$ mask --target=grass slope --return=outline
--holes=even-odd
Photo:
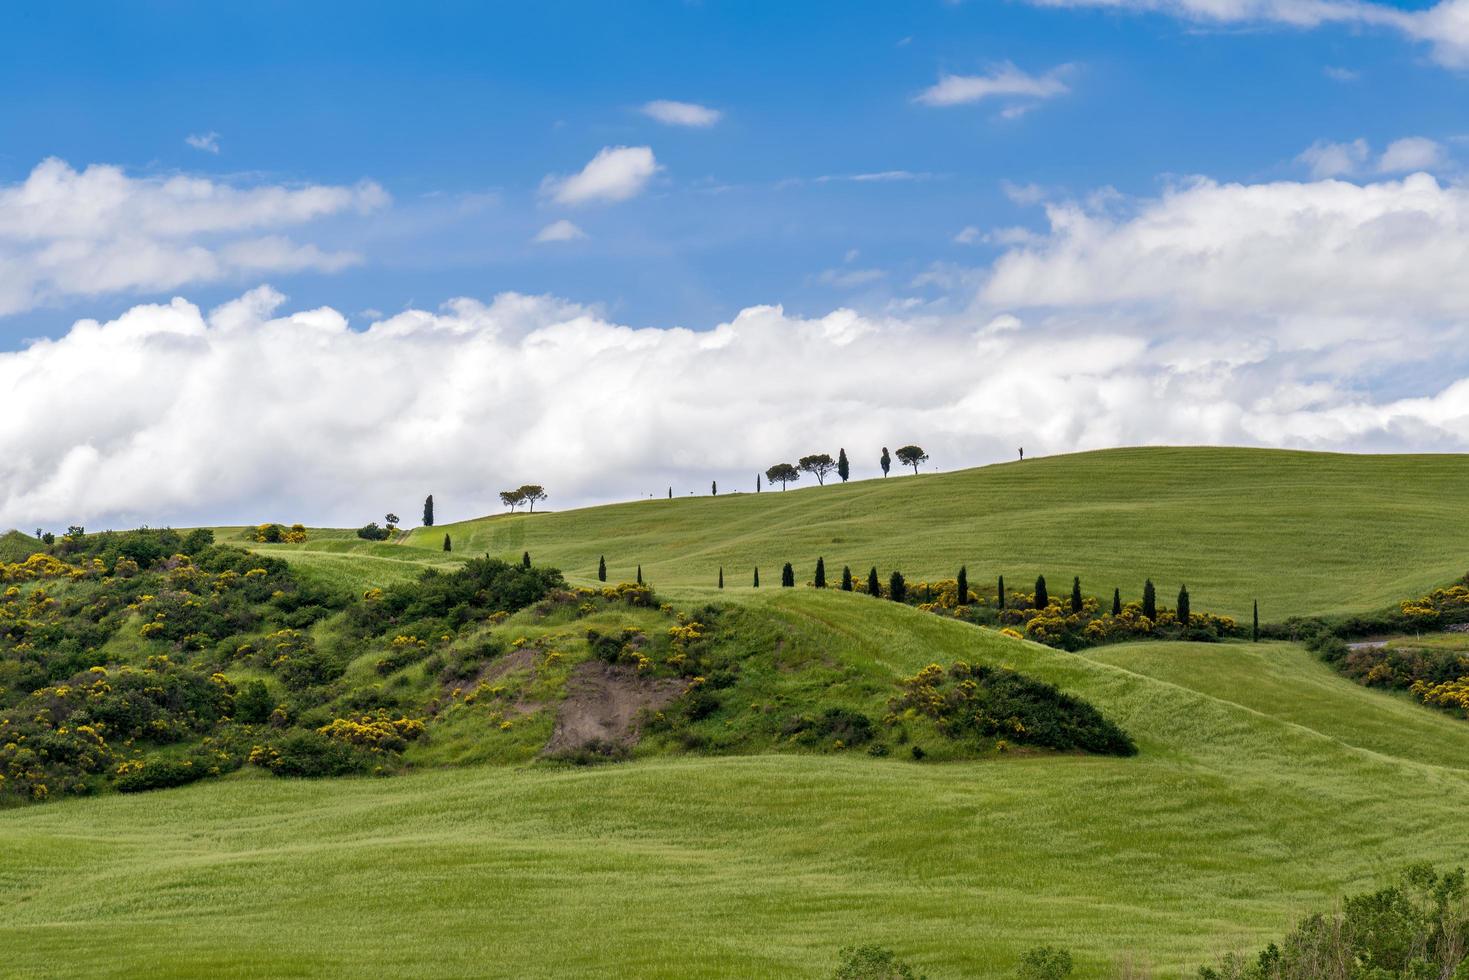
[[[859,595],[772,590],[738,600],[793,632],[826,631],[835,657],[859,670],[910,672],[931,661],[965,660],[1010,665],[1088,699],[1134,734],[1143,752],[1137,758],[1017,757],[946,765],[856,756],[773,755],[717,759],[669,757],[589,770],[488,767],[431,771],[395,779],[298,783],[251,776],[135,797],[114,796],[0,813],[0,879],[12,901],[0,928],[6,974],[114,976],[480,975],[817,976],[830,972],[837,946],[862,940],[888,944],[937,977],[1003,975],[1026,946],[1053,941],[1079,953],[1080,975],[1096,975],[1126,950],[1144,954],[1167,976],[1183,972],[1227,946],[1256,944],[1292,919],[1411,860],[1469,862],[1461,818],[1469,799],[1469,728],[1328,674],[1285,645],[1115,647],[1093,656],[1065,654]]]
[[[443,534],[451,534],[456,554],[514,558],[528,549],[537,561],[561,567],[572,581],[593,581],[599,555],[606,555],[612,580],[631,579],[638,564],[659,589],[712,586],[721,565],[730,587],[747,588],[755,564],[773,585],[785,560],[795,564],[800,582],[810,579],[817,556],[824,556],[831,577],[847,563],[856,571],[901,569],[910,579],[951,577],[966,562],[972,584],[983,585],[1003,573],[1012,587],[1028,589],[1040,573],[1059,591],[1078,573],[1087,592],[1109,598],[1114,585],[1134,599],[1150,576],[1169,605],[1181,581],[1189,585],[1194,608],[1246,618],[1256,597],[1267,622],[1299,614],[1373,610],[1456,578],[1469,566],[1469,455],[1351,455],[1226,448],[1139,448],[1075,454],[941,474],[912,475],[787,491],[643,501],[557,513],[504,515],[411,532],[400,544],[367,544],[344,532],[315,532],[305,545],[271,547],[284,555],[365,587],[377,576],[404,573],[407,567],[384,563],[394,557],[441,564]],[[344,551],[384,560],[357,567],[341,562]]]

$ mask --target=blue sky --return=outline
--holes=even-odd
[[[175,523],[264,519],[353,524],[434,495],[446,520],[495,510],[498,489],[538,481],[559,506],[751,485],[753,472],[809,452],[848,448],[858,478],[873,477],[879,448],[921,442],[939,469],[1115,445],[1198,442],[1383,452],[1469,451],[1469,0],[937,0],[911,3],[171,3],[7,5],[0,14],[0,348],[0,525]]]
[[[695,4],[267,3],[232,5],[165,3],[13,6],[0,15],[9,55],[0,64],[0,86],[18,96],[0,102],[0,183],[18,183],[44,158],[122,165],[131,175],[201,174],[236,183],[381,184],[394,203],[376,215],[323,222],[311,240],[362,252],[362,263],[341,273],[269,276],[297,304],[386,311],[514,289],[603,304],[624,323],[708,327],[759,301],[810,314],[886,299],[935,262],[977,263],[987,248],[952,241],[963,228],[1036,224],[1041,215],[1006,198],[1004,181],[1082,195],[1104,187],[1146,195],[1174,174],[1248,181],[1301,176],[1295,157],[1316,139],[1390,141],[1411,133],[1449,142],[1464,134],[1465,75],[1436,65],[1422,44],[1379,30],[1328,26],[1312,30],[1265,24],[1202,24],[1161,14],[1048,8],[992,0],[964,3]],[[640,197],[614,206],[557,209],[536,193],[546,174],[576,172],[603,146],[649,145],[663,170]],[[913,101],[943,74],[982,75],[1007,62],[1034,76],[1065,66],[1066,94],[1045,100],[1001,99],[938,108]],[[76,316],[109,316],[158,293],[143,289],[102,296],[64,297],[0,319],[0,345],[64,330]],[[637,110],[655,98],[700,103],[724,114],[707,130],[662,125]],[[590,237],[557,248],[530,243],[538,228],[567,216]],[[211,304],[256,283],[235,276],[187,290],[192,300]],[[929,176],[911,180],[812,183],[816,178],[893,171]],[[187,135],[217,133],[217,155],[187,146]],[[1006,105],[1033,105],[1021,119],[1000,118]],[[1355,72],[1355,81],[1334,81],[1327,69]],[[882,269],[883,277],[829,273]]]

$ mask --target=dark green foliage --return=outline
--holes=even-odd
[[[876,567],[875,566],[870,569],[867,584],[867,588],[868,594],[874,597],[882,597],[882,591]]]
[[[711,481],[711,496],[717,496],[718,491],[717,486],[717,481]]]
[[[469,622],[482,620],[496,612],[513,612],[539,601],[552,591],[567,587],[559,570],[515,565],[496,559],[482,557],[468,560],[461,568],[451,572],[429,569],[413,582],[394,585],[385,590],[381,598],[352,607],[349,611],[349,620],[367,635],[380,635],[391,627],[399,632],[426,637],[432,634],[430,628],[445,625],[456,630]]]
[[[915,445],[907,445],[897,450],[896,454],[900,462],[913,468],[915,476],[921,464],[929,459],[928,455],[922,448]]]
[[[969,590],[967,576],[967,566],[961,566],[956,579],[956,587],[957,601],[958,605],[963,606],[968,605],[969,599]]]
[[[434,503],[432,493],[426,497],[423,507],[422,524],[425,527],[432,527],[434,523]]]
[[[366,540],[378,541],[385,540],[389,537],[391,532],[380,526],[375,522],[369,522],[368,524],[358,529],[356,533],[359,538]]]
[[[1260,626],[1259,617],[1258,600],[1254,600],[1253,607],[1253,618],[1251,638],[1253,642],[1258,642],[1260,637]]]
[[[1112,609],[1111,613],[1114,617],[1122,614],[1122,602],[1120,596],[1120,588],[1114,588],[1114,594],[1112,604]]]
[[[599,581],[603,582],[607,582],[607,571],[605,559],[605,556],[599,556],[599,560],[597,576]]]
[[[787,463],[779,463],[770,467],[765,474],[768,481],[773,484],[779,482],[783,490],[785,490],[788,483],[798,481],[800,476],[798,469],[794,465]]]
[[[1037,609],[1045,609],[1049,604],[1049,597],[1044,575],[1038,577],[1035,585],[1034,604]]]
[[[1047,946],[1041,946],[1030,949],[1023,953],[1015,973],[1016,980],[1064,980],[1073,974],[1073,961],[1069,952],[1063,949]]]
[[[120,792],[129,793],[181,786],[239,768],[244,760],[237,754],[221,751],[197,751],[182,759],[158,757],[149,758],[140,766],[129,766],[114,779],[114,785]]]
[[[758,566],[754,568],[753,579],[753,587],[759,589],[760,585]]]
[[[1180,625],[1187,626],[1190,620],[1189,594],[1186,586],[1181,586],[1179,592],[1177,601],[1176,618]]]
[[[288,777],[315,778],[345,775],[366,770],[370,758],[368,754],[346,743],[335,740],[313,730],[292,730],[272,746],[274,751],[265,765],[275,775]]]
[[[1229,953],[1217,965],[1200,968],[1200,980],[1317,980],[1326,976],[1370,980],[1458,980],[1469,975],[1469,900],[1463,868],[1440,874],[1428,865],[1414,865],[1405,870],[1392,885],[1374,892],[1348,897],[1334,913],[1310,915],[1278,943],[1270,943],[1252,958]]]
[[[1082,612],[1083,606],[1083,599],[1079,576],[1074,577],[1071,593],[1070,604],[1071,612],[1078,614]]]
[[[643,577],[640,564],[638,564],[636,571],[636,583],[642,586],[643,582]]]
[[[446,533],[443,540],[443,551],[448,552],[452,552],[452,543],[450,535]]]
[[[851,571],[849,566],[844,566],[841,581],[841,590],[849,592],[853,591],[854,585]]]
[[[258,679],[244,682],[240,687],[234,699],[234,716],[237,721],[248,724],[260,724],[267,721],[274,706],[273,701],[265,684]]]
[[[1150,620],[1156,621],[1157,617],[1156,594],[1155,587],[1149,578],[1145,583],[1143,595],[1143,615]]]
[[[880,464],[884,478],[888,475],[891,463],[891,459],[887,447],[883,447],[880,459]]]
[[[837,463],[837,473],[842,482],[847,482],[849,478],[850,472],[849,463],[844,448],[840,448]]]
[[[524,551],[522,558],[521,563],[524,568],[529,569],[531,566],[531,559],[528,551]]]
[[[997,597],[997,608],[1003,611],[1006,607],[1006,593],[1003,575],[998,576]]]
[[[720,566],[718,576],[718,588],[722,590],[724,587],[724,579],[723,570]]]
[[[795,583],[795,578],[792,564],[788,562],[783,565],[781,576],[781,583],[782,587],[794,587]]]
[[[907,963],[898,959],[893,951],[876,945],[869,944],[852,947],[845,947],[839,951],[840,962],[831,980],[925,980]]]
[[[905,602],[907,594],[905,579],[900,571],[894,570],[890,577],[888,595],[890,599],[896,602]]]
[[[814,587],[819,588],[826,588],[826,580],[824,564],[824,558],[818,556],[814,577]]]

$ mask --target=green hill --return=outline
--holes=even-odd
[[[637,565],[659,589],[712,586],[721,565],[731,586],[746,587],[757,564],[770,582],[784,561],[793,562],[804,582],[820,555],[832,571],[900,568],[912,580],[950,577],[965,563],[976,585],[1003,573],[1012,587],[1027,587],[1042,573],[1056,589],[1078,574],[1089,594],[1137,597],[1147,576],[1169,600],[1182,582],[1189,586],[1195,608],[1246,618],[1256,597],[1268,622],[1294,615],[1373,610],[1463,575],[1469,564],[1469,455],[1354,455],[1220,448],[1138,448],[1076,454],[953,472],[750,494],[643,501],[556,513],[504,515],[411,532],[402,544],[368,544],[345,532],[315,532],[305,545],[269,547],[353,584],[411,575],[413,562],[443,563],[442,535],[451,534],[457,556],[487,553],[510,560],[528,549],[541,562],[561,567],[573,582],[593,582],[599,556],[605,555],[612,580],[631,579]],[[361,566],[345,559],[356,553],[376,559]]]

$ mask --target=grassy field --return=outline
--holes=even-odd
[[[444,533],[452,535],[456,554],[517,558],[524,550],[581,583],[594,580],[599,556],[606,555],[612,580],[632,579],[638,564],[658,588],[713,586],[721,565],[731,587],[747,588],[756,564],[769,585],[777,581],[781,563],[791,561],[804,582],[821,555],[834,576],[847,563],[857,572],[900,568],[911,580],[952,576],[967,563],[972,584],[981,585],[1004,573],[1011,588],[1029,589],[1039,573],[1058,591],[1079,574],[1088,593],[1107,597],[1119,586],[1125,599],[1140,596],[1144,578],[1152,577],[1166,602],[1186,582],[1195,608],[1246,618],[1256,597],[1267,622],[1295,615],[1376,609],[1463,575],[1469,566],[1469,455],[1369,456],[1210,448],[1141,448],[1068,455],[961,471],[749,494],[643,501],[557,513],[505,515],[414,531],[397,544],[362,543],[349,532],[315,532],[306,544],[269,548],[341,582],[361,587],[411,572],[410,560],[433,564],[453,558],[441,551]],[[377,559],[359,565],[343,559],[359,553]],[[221,538],[243,539],[225,529]]]
[[[249,774],[181,790],[68,802],[0,813],[0,877],[8,902],[0,933],[5,976],[567,976],[820,976],[831,971],[839,945],[870,940],[892,946],[936,978],[1004,975],[1024,948],[1047,941],[1072,948],[1085,977],[1099,975],[1130,953],[1164,976],[1180,975],[1216,953],[1277,935],[1291,919],[1414,860],[1469,863],[1462,816],[1469,803],[1469,725],[1337,678],[1290,645],[1132,645],[1081,655],[1063,654],[861,595],[771,590],[737,599],[793,631],[827,631],[836,660],[903,672],[959,658],[1016,667],[1087,698],[1134,734],[1142,753],[1131,759],[1055,756],[938,764],[850,755],[763,755],[723,759],[667,757],[593,769],[481,766],[381,780],[285,781]]]

